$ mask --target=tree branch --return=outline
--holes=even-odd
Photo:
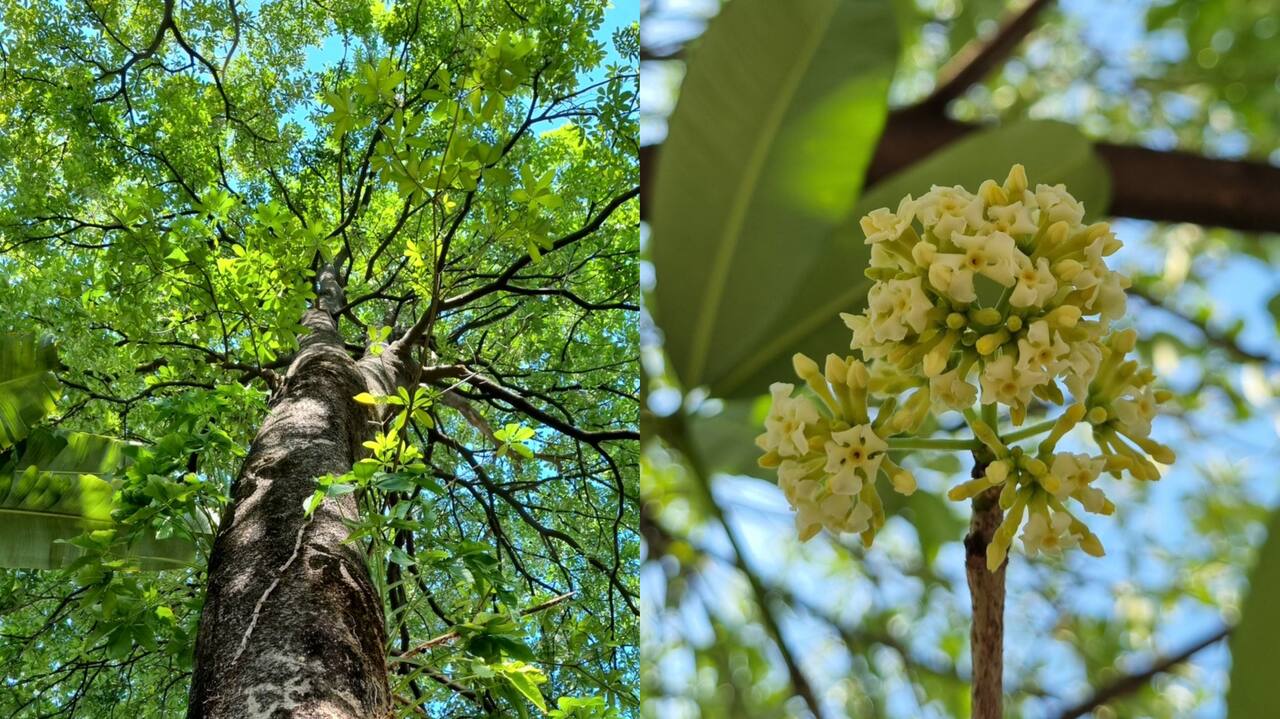
[[[1153,295],[1141,287],[1134,286],[1126,289],[1126,294],[1140,299],[1152,307],[1163,311],[1196,328],[1204,337],[1208,343],[1222,350],[1234,360],[1241,362],[1255,362],[1265,364],[1280,364],[1280,359],[1268,354],[1253,352],[1242,347],[1232,336],[1216,330],[1203,322],[1170,305],[1163,299]]]
[[[919,104],[941,111],[949,101],[961,95],[972,85],[982,80],[1005,60],[1017,46],[1034,28],[1040,12],[1050,4],[1053,0],[1033,0],[1022,9],[1009,14],[1003,19],[995,35],[988,41],[974,39],[961,48],[940,70],[936,89]]]
[[[1123,677],[1099,689],[1089,698],[1065,710],[1059,715],[1059,719],[1072,719],[1086,715],[1101,706],[1139,690],[1155,677],[1190,659],[1193,655],[1227,637],[1234,628],[1230,626],[1224,626],[1186,649],[1176,654],[1155,662],[1147,670]]]

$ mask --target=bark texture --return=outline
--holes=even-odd
[[[967,578],[971,596],[973,618],[971,628],[971,660],[973,677],[971,690],[973,719],[1000,719],[1002,714],[1003,627],[1007,560],[994,572],[987,570],[987,549],[1002,519],[1002,511],[998,503],[999,487],[989,489],[973,499],[970,530],[965,539]],[[974,479],[984,475],[987,461],[977,460],[973,472]]]
[[[389,717],[391,704],[385,660],[385,627],[382,604],[370,577],[361,543],[343,543],[350,532],[342,521],[358,516],[354,494],[326,499],[309,519],[303,516],[303,501],[315,490],[318,475],[347,473],[377,426],[370,409],[351,400],[363,390],[385,395],[404,379],[393,352],[356,361],[345,352],[331,312],[341,304],[341,294],[330,276],[321,275],[321,306],[308,312],[302,323],[309,329],[232,488],[232,501],[219,527],[209,565],[209,581],[196,644],[194,675],[187,718],[193,719],[256,717],[314,719]]]

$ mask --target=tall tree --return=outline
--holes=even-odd
[[[230,0],[138,4],[89,0],[82,3],[7,3],[0,10],[0,198],[0,330],[49,333],[58,339],[60,401],[49,425],[108,435],[137,446],[133,462],[106,478],[115,488],[111,529],[69,539],[80,551],[69,572],[7,571],[0,660],[17,671],[0,707],[11,713],[102,712],[113,702],[169,717],[185,702],[187,716],[378,716],[415,713],[521,713],[552,698],[582,717],[632,713],[635,707],[637,350],[636,24],[597,2],[238,3]],[[182,572],[143,573],[130,547],[157,537],[187,539],[197,556]]]

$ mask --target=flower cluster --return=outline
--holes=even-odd
[[[808,540],[824,527],[834,532],[860,533],[868,545],[886,518],[875,483],[880,474],[886,474],[895,490],[910,495],[917,488],[914,477],[888,457],[885,438],[898,432],[904,415],[891,400],[881,404],[873,421],[868,413],[868,393],[881,384],[859,360],[828,355],[824,372],[808,357],[798,353],[794,359],[795,370],[825,411],[806,396],[793,396],[794,384],[776,383],[771,386],[772,408],[765,422],[766,432],[757,438],[757,445],[766,452],[759,463],[778,470],[779,484],[791,505],[797,509],[796,522],[801,539]]]
[[[887,456],[892,449],[955,448],[958,441],[890,437],[917,432],[931,413],[961,411],[974,436],[965,447],[986,465],[983,476],[954,487],[948,495],[957,501],[996,491],[1006,516],[989,548],[988,563],[993,569],[1002,563],[1025,516],[1022,539],[1028,554],[1077,545],[1094,555],[1103,553],[1098,539],[1066,506],[1069,499],[1090,513],[1110,514],[1115,508],[1093,484],[1103,472],[1151,481],[1160,477],[1154,462],[1172,463],[1173,451],[1150,438],[1152,418],[1170,393],[1153,389],[1153,372],[1126,358],[1137,338],[1133,330],[1114,331],[1110,323],[1124,315],[1127,278],[1109,269],[1105,260],[1121,246],[1106,223],[1084,224],[1084,208],[1061,185],[1029,187],[1023,167],[1015,164],[1004,183],[986,180],[975,195],[960,187],[935,187],[919,199],[905,198],[895,211],[879,208],[860,221],[872,254],[866,274],[873,282],[862,314],[842,314],[862,360],[829,357],[825,379],[811,360],[797,355],[797,371],[828,412],[783,384],[773,385],[773,409],[758,443],[766,452],[760,464],[778,469],[779,483],[795,508],[801,538],[811,537],[823,526],[834,531],[859,531],[867,542],[882,519],[873,484],[877,469],[886,468],[896,487],[914,489],[914,480]],[[1054,452],[1060,438],[1081,422],[1087,425],[1100,456]],[[1056,405],[1065,408],[1058,417],[1021,429],[1030,411],[1047,411]],[[867,394],[881,402],[875,423],[866,422]],[[1013,428],[997,432],[997,406],[1005,406]],[[861,453],[856,475],[842,451],[856,446]],[[1014,443],[1047,433],[1034,449]]]

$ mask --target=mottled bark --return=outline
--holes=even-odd
[[[389,716],[391,703],[384,652],[386,636],[382,604],[370,577],[361,543],[343,543],[350,532],[343,522],[358,516],[355,495],[329,498],[307,519],[302,504],[315,489],[317,476],[346,473],[377,426],[370,409],[352,400],[360,392],[388,393],[405,378],[392,353],[355,361],[344,350],[331,313],[340,303],[340,290],[321,279],[321,306],[308,312],[303,322],[309,329],[232,488],[231,504],[219,527],[210,561],[207,592],[196,644],[195,664],[188,719],[219,719],[232,717],[363,718]]]
[[[1003,623],[1004,617],[1006,560],[993,572],[987,568],[987,549],[1003,517],[998,501],[1000,491],[997,487],[986,490],[973,499],[970,530],[965,539],[966,557],[966,571],[972,605],[971,645],[972,683],[972,719],[1001,719],[1003,710],[1002,674],[1003,670]],[[987,460],[978,458],[972,473],[973,478],[984,476]]]

